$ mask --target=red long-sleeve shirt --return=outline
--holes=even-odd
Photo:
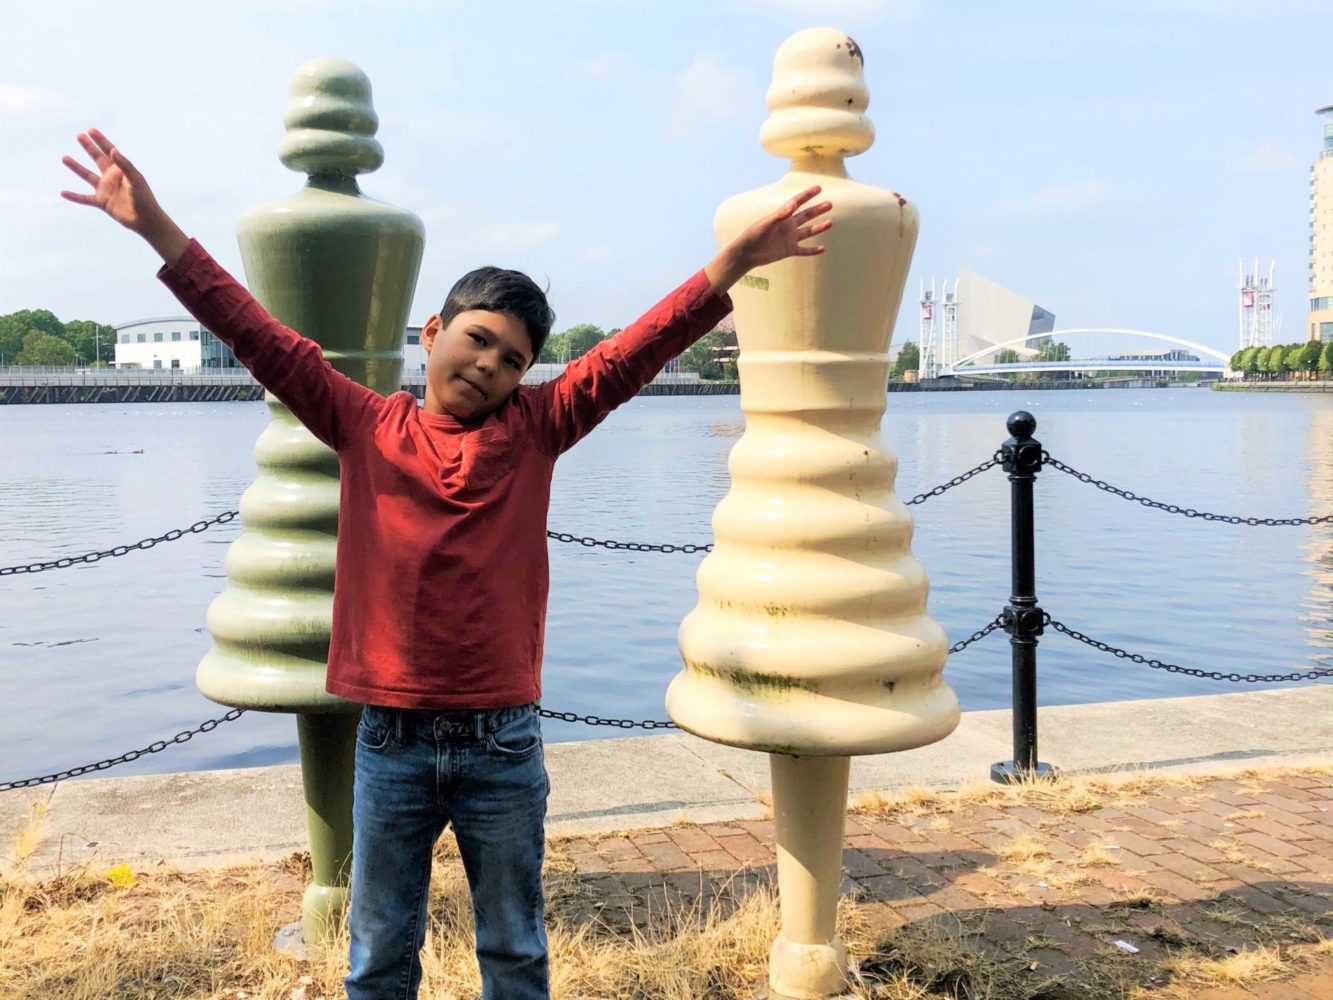
[[[731,308],[729,297],[716,295],[701,270],[637,321],[570,364],[560,377],[536,387],[520,386],[498,409],[476,422],[427,413],[408,391],[383,397],[329,367],[318,345],[283,326],[194,241],[175,267],[163,267],[158,276],[201,323],[231,347],[238,358],[313,434],[339,453],[341,496],[327,690],[352,701],[389,706],[436,709],[505,707],[538,701],[549,575],[545,530],[554,461],[616,407],[634,396],[664,365],[717,323]]]

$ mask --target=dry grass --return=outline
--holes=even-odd
[[[1271,866],[1244,849],[1240,844],[1232,840],[1219,839],[1210,842],[1208,846],[1219,852],[1228,863],[1244,866],[1254,871],[1271,874],[1275,871]]]
[[[1290,963],[1273,948],[1263,947],[1253,950],[1246,950],[1221,958],[1214,958],[1190,954],[1172,956],[1163,963],[1165,969],[1179,979],[1192,984],[1211,985],[1240,985],[1276,979],[1288,972]]]
[[[1112,855],[1103,844],[1092,844],[1083,848],[1075,859],[1074,864],[1079,867],[1116,866],[1120,865],[1120,860]]]
[[[913,785],[894,793],[875,790],[865,791],[851,798],[850,811],[885,816],[934,816],[955,814],[977,804],[1003,808],[1021,803],[1055,816],[1088,813],[1104,807],[1125,808],[1142,802],[1166,789],[1200,789],[1219,775],[1171,774],[1135,769],[1093,775],[1063,774],[1058,779],[1003,786],[984,780],[948,789],[931,789]],[[1242,790],[1261,795],[1265,788],[1262,782],[1293,773],[1314,777],[1333,777],[1333,764],[1314,764],[1306,766],[1253,769],[1219,777],[1240,782]],[[1214,797],[1203,792],[1180,798],[1185,804],[1196,805]],[[1262,815],[1253,812],[1236,813],[1241,819]]]
[[[42,839],[45,811],[39,804],[19,830],[9,859],[0,860],[0,998],[74,1000],[329,1000],[341,996],[346,964],[345,935],[302,964],[272,950],[273,930],[297,918],[309,864],[297,855],[281,864],[211,872],[76,870],[38,879],[24,869]],[[1040,836],[1019,835],[996,849],[993,867],[976,869],[1005,882],[1009,891],[985,899],[985,907],[899,925],[888,906],[851,895],[839,904],[840,936],[861,963],[851,995],[867,1000],[1069,1000],[1073,998],[1186,997],[1199,987],[1272,981],[1333,954],[1324,922],[1261,916],[1262,928],[1230,916],[1232,907],[1256,919],[1235,900],[1218,899],[1206,912],[1253,943],[1234,955],[1173,937],[1169,910],[1156,893],[1123,891],[1083,923],[1074,915],[1065,923],[1108,943],[1107,953],[1080,957],[1075,969],[1061,968],[1061,936],[1025,933],[1015,942],[1013,907],[1034,913],[1064,904],[1057,894],[1099,881],[1121,860],[1103,844],[1091,843],[1067,861],[1052,856],[1043,819]],[[560,1000],[612,998],[643,1000],[733,1000],[753,997],[779,924],[773,891],[745,873],[694,903],[659,894],[634,905],[632,921],[624,900],[609,899],[601,881],[579,876],[560,841],[550,848],[546,875],[554,996]],[[1002,810],[1023,804],[1056,819],[1148,799],[1168,784],[1192,788],[1206,780],[1131,776],[1086,778],[1015,788],[981,784],[946,792],[910,789],[897,796],[861,795],[853,807],[926,830],[949,831],[953,816],[979,804]],[[452,839],[446,836],[437,848],[424,965],[422,1000],[473,997],[479,989],[466,884]],[[1130,956],[1109,946],[1117,937],[1154,941],[1158,953]],[[1237,843],[1221,839],[1213,844],[1231,860],[1255,867]]]
[[[998,855],[1007,860],[1015,862],[1026,862],[1050,857],[1050,852],[1046,844],[1037,838],[1027,835],[1020,835],[998,850]]]
[[[133,886],[117,887],[101,873],[86,871],[32,884],[7,883],[0,894],[0,997],[60,1000],[242,1000],[330,1000],[341,996],[347,943],[344,930],[303,964],[273,950],[273,928],[298,916],[305,861],[296,855],[283,865],[208,873],[138,872]],[[721,894],[708,904],[665,906],[642,925],[613,930],[588,911],[596,891],[582,884],[559,856],[547,874],[553,998],[641,998],[645,1000],[737,1000],[753,996],[779,925],[777,899],[767,888]],[[927,924],[905,929],[887,940],[875,932],[869,909],[844,899],[839,912],[840,935],[854,953],[870,956],[857,974],[853,995],[868,1000],[923,1000],[964,995],[995,1000],[1034,997],[1032,976],[1011,985],[1008,971],[985,962],[958,930]],[[476,996],[478,989],[465,878],[456,860],[438,858],[432,882],[421,995],[428,1000]]]
[[[38,883],[7,883],[0,891],[0,996],[74,1000],[247,997],[256,1000],[315,1000],[340,996],[347,944],[344,930],[306,963],[298,963],[272,949],[274,928],[298,916],[305,873],[300,863],[195,874],[138,872],[134,885],[118,889],[102,873],[85,871]],[[613,933],[588,905],[592,893],[571,874],[564,858],[556,857],[547,874],[554,997],[574,998],[651,997],[664,999],[742,996],[761,973],[777,927],[777,903],[770,891],[760,889],[735,900],[722,896],[708,905],[664,909],[644,926]],[[464,874],[456,860],[437,860],[431,889],[430,924],[423,956],[423,998],[474,996],[479,987],[472,941],[471,911]]]

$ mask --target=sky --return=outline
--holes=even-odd
[[[918,282],[969,267],[1054,311],[1058,328],[1131,326],[1235,350],[1237,259],[1275,261],[1282,341],[1304,340],[1309,170],[1322,142],[1316,108],[1333,103],[1333,0],[669,0],[565,0],[559,3],[452,0],[64,0],[6,4],[0,106],[5,175],[0,184],[0,314],[27,307],[115,324],[182,311],[158,281],[153,251],[108,219],[57,196],[78,181],[59,164],[81,129],[100,126],[144,172],[163,206],[228,268],[240,274],[234,222],[246,207],[290,194],[303,182],[276,159],[290,78],[310,57],[337,56],[358,64],[371,79],[386,163],[360,180],[366,195],[412,210],[426,223],[426,247],[410,321],[423,323],[461,272],[488,262],[521,269],[548,283],[559,329],[583,322],[622,327],[712,257],[712,213],[727,196],[776,181],[787,166],[758,145],[774,51],[795,30],[826,25],[851,33],[863,51],[876,144],[847,164],[854,179],[901,192],[917,204],[923,222],[894,343],[916,338]]]

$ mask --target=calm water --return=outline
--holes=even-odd
[[[1143,509],[1049,471],[1038,482],[1038,590],[1043,606],[1071,626],[1109,642],[1175,663],[1222,671],[1267,672],[1328,667],[1333,660],[1333,528],[1249,528],[1205,523]],[[0,780],[45,773],[135,749],[224,712],[194,690],[194,668],[210,642],[202,627],[207,604],[223,586],[222,555],[240,530],[234,523],[148,551],[77,568],[0,579]],[[975,465],[1003,441],[1005,415],[1021,407],[1038,415],[1038,438],[1063,461],[1123,487],[1188,507],[1258,516],[1333,514],[1333,396],[1219,393],[1190,390],[899,394],[891,396],[883,432],[900,457],[899,493],[908,497]],[[129,543],[231,508],[256,474],[250,448],[269,418],[261,402],[187,405],[0,407],[0,566]],[[663,718],[663,691],[679,667],[674,629],[693,605],[696,556],[622,553],[552,543],[552,590],[545,669],[546,707],[615,717]],[[558,468],[549,526],[574,534],[658,542],[708,542],[710,511],[729,487],[725,456],[744,426],[735,396],[636,399],[564,458]],[[917,508],[916,551],[932,580],[931,610],[956,641],[991,619],[1005,602],[1009,584],[1007,482],[997,469]],[[1040,696],[1044,705],[1231,691],[1233,686],[1170,675],[1128,664],[1050,634],[1040,645]],[[124,774],[294,762],[295,722],[289,717],[253,713],[192,742],[119,769]],[[967,710],[1005,707],[1009,697],[1009,653],[1001,633],[952,658],[946,674]],[[552,723],[547,739],[572,740],[618,735],[618,731]]]

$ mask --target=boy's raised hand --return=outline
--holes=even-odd
[[[752,224],[725,248],[704,270],[718,293],[724,292],[750,270],[794,256],[812,256],[824,253],[823,245],[803,245],[805,241],[830,229],[833,224],[832,220],[813,221],[831,210],[832,204],[828,201],[802,208],[822,191],[819,186],[812,186],[793,197],[776,211]]]
[[[98,172],[89,169],[70,156],[63,157],[62,162],[74,173],[89,184],[94,192],[90,194],[62,191],[62,197],[74,203],[99,208],[114,220],[145,238],[168,264],[174,265],[184,252],[189,240],[159,206],[146,180],[127,158],[97,128],[78,135],[78,141],[96,167]]]

